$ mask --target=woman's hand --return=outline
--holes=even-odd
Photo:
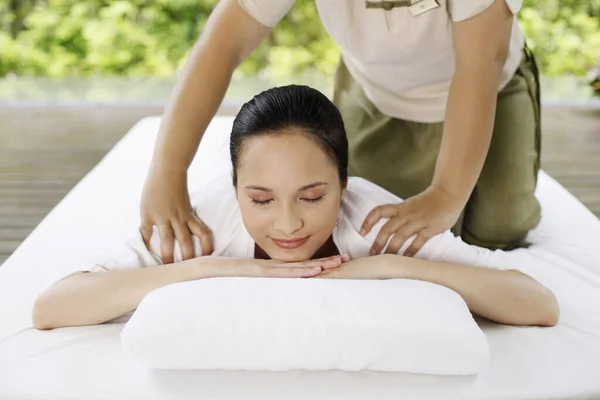
[[[411,258],[432,237],[441,233],[452,227],[458,219],[464,204],[443,191],[435,187],[430,187],[423,192],[399,204],[387,204],[376,207],[366,217],[361,230],[363,236],[369,233],[373,226],[383,218],[390,218],[381,229],[370,250],[371,255],[380,254],[386,244],[390,241],[385,253],[397,254],[407,240],[414,235],[418,235],[403,255]]]
[[[325,271],[336,269],[341,265],[349,261],[349,255],[338,255],[319,259],[309,260],[298,262],[285,262],[274,260],[251,259],[211,256],[198,258],[200,269],[199,278],[220,277],[261,277],[284,278],[303,278],[313,277]]]
[[[397,255],[384,254],[375,256],[365,257],[345,262],[337,268],[325,270],[316,276],[316,278],[341,279],[367,279],[371,280],[392,279],[396,279],[403,278],[402,257]]]
[[[199,238],[203,256],[213,252],[213,239],[211,230],[195,215],[190,203],[187,185],[187,174],[154,170],[149,173],[144,187],[141,204],[141,231],[144,241],[148,244],[152,235],[152,229],[155,224],[159,228],[162,263],[168,264],[173,262],[175,240],[179,241],[183,260],[188,260],[195,256],[194,252],[193,235]]]

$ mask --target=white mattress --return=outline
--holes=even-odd
[[[40,332],[32,328],[30,318],[32,304],[38,293],[57,277],[90,263],[97,255],[108,252],[132,233],[139,220],[138,203],[159,123],[159,118],[147,118],[138,123],[91,173],[55,208],[0,269],[0,399],[121,399],[125,398],[146,399],[344,399],[363,398],[396,399],[401,397],[413,399],[505,399],[600,398],[600,221],[554,180],[541,172],[538,192],[543,208],[542,222],[530,236],[533,248],[511,252],[512,261],[521,263],[529,273],[556,292],[562,309],[561,321],[555,328],[527,328],[502,326],[480,321],[490,345],[492,359],[488,369],[476,377],[448,377],[366,372],[357,373],[300,371],[287,373],[203,371],[148,371],[122,354],[118,335],[123,323]],[[231,118],[217,118],[211,125],[190,173],[190,190],[197,190],[216,173],[228,171],[227,139]]]

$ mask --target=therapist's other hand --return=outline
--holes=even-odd
[[[213,239],[211,230],[195,215],[191,206],[187,185],[187,173],[176,173],[157,170],[151,170],[144,185],[141,203],[141,231],[144,241],[148,244],[152,235],[152,230],[154,225],[158,226],[161,246],[161,259],[164,264],[173,263],[173,259],[175,240],[179,241],[183,260],[187,260],[195,257],[194,251],[193,236],[198,237],[203,255],[213,254]]]
[[[423,192],[406,200],[399,204],[387,204],[376,207],[366,217],[361,230],[363,236],[369,233],[375,224],[385,217],[389,219],[383,226],[377,236],[370,250],[371,255],[380,254],[389,241],[385,253],[397,254],[407,240],[414,235],[417,235],[415,239],[402,255],[410,257],[414,256],[428,240],[452,227],[458,219],[464,205],[445,192],[437,188],[431,186]]]

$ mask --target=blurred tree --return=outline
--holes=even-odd
[[[114,75],[141,76],[172,76],[183,64],[218,0],[63,0],[0,0],[0,77],[9,74],[59,77],[64,76]],[[539,58],[542,71],[545,75],[584,74],[600,55],[600,0],[548,0],[544,2],[525,0],[519,18],[529,43]],[[297,0],[296,4],[263,44],[241,65],[236,74],[244,76],[261,74],[278,77],[314,70],[322,74],[333,74],[340,51],[326,33],[320,21],[313,0]]]
[[[534,50],[542,71],[545,75],[552,76],[567,74],[583,75],[595,65],[600,56],[600,0],[563,0],[543,1],[525,0],[519,18],[529,46]]]

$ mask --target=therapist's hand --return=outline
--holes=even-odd
[[[195,215],[190,203],[187,185],[187,174],[153,170],[148,175],[143,191],[141,205],[141,231],[144,241],[148,244],[152,235],[152,229],[155,224],[159,229],[161,248],[161,259],[164,264],[173,263],[173,257],[175,240],[179,241],[183,260],[187,260],[195,257],[193,241],[193,235],[199,238],[203,256],[213,253],[213,239],[211,230]]]
[[[423,192],[406,200],[402,203],[381,205],[373,209],[364,220],[361,232],[363,236],[369,233],[375,224],[385,218],[389,218],[380,231],[370,250],[371,255],[380,254],[390,239],[390,241],[385,253],[397,254],[405,242],[416,233],[417,237],[402,255],[411,257],[415,255],[418,251],[428,240],[452,227],[457,221],[464,206],[463,202],[459,201],[440,189],[431,186]]]

